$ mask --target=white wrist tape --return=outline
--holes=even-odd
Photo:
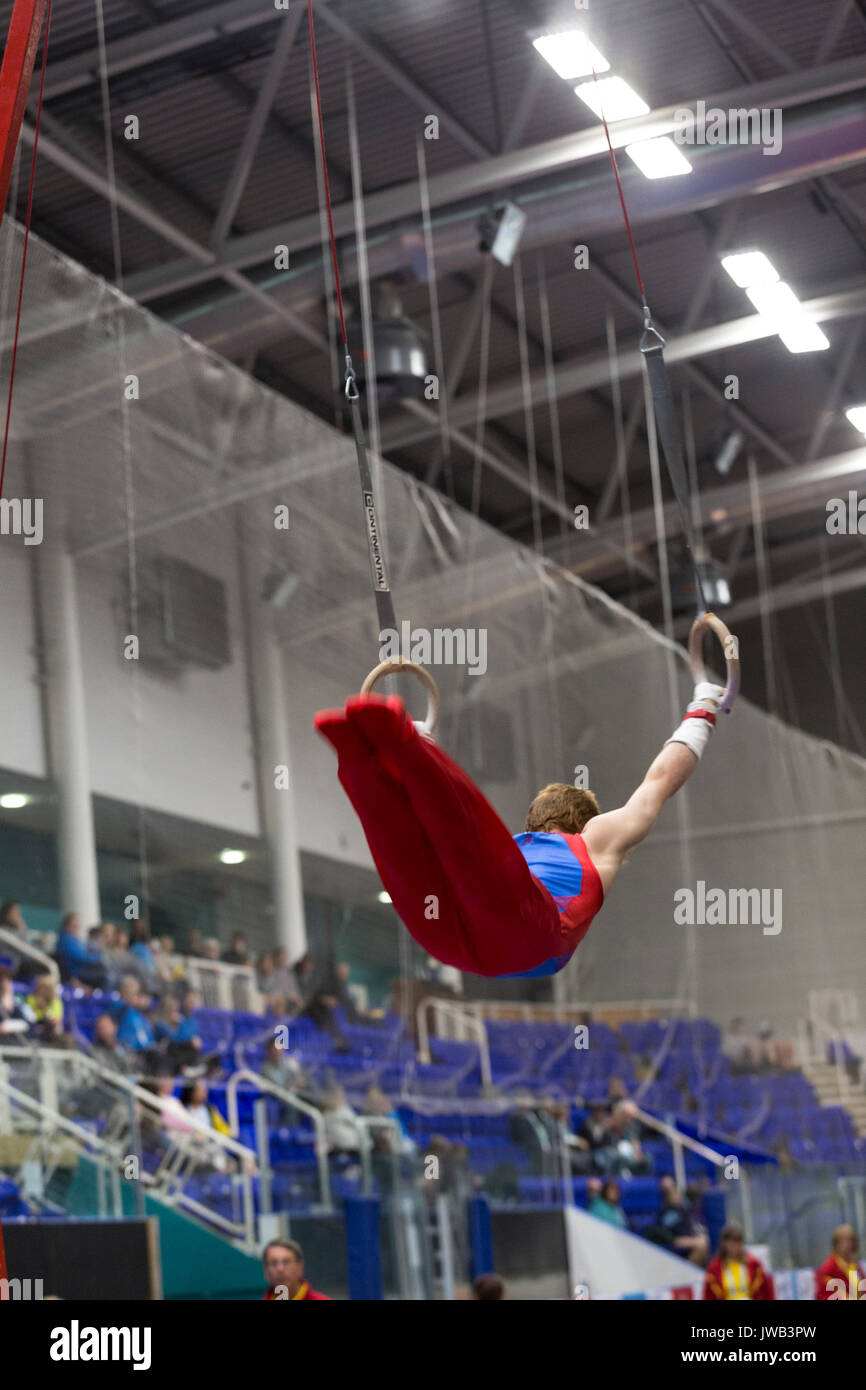
[[[700,759],[706,747],[715,724],[715,712],[724,694],[724,689],[709,682],[700,682],[695,686],[694,698],[688,707],[684,719],[668,741],[683,743]]]

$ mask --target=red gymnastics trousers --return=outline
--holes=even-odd
[[[543,884],[534,876],[514,838],[483,795],[452,759],[414,726],[399,698],[373,694],[350,697],[344,710],[319,711],[314,726],[338,751],[338,777],[361,821],[377,869],[395,909],[414,939],[432,956],[463,971],[489,977],[530,972],[555,957],[569,958],[601,903],[601,885],[593,866],[586,860],[592,879],[579,910],[563,911]]]

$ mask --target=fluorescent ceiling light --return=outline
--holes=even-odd
[[[378,897],[378,902],[385,904],[391,904],[392,900],[390,896],[385,890],[379,892]]]
[[[592,80],[575,88],[576,95],[587,104],[600,120],[603,116],[609,123],[649,113],[650,108],[636,92],[620,77],[615,76],[598,81]]]
[[[547,34],[534,39],[533,46],[554,69],[561,78],[568,80],[589,76],[594,72],[599,73],[609,71],[609,63],[583,32],[575,29],[562,32]]]
[[[856,429],[866,435],[866,405],[859,405],[846,410],[846,417]]]
[[[236,865],[244,862],[247,857],[246,853],[240,850],[230,849],[224,849],[220,854],[219,858],[222,863],[228,865]]]
[[[728,255],[722,258],[721,264],[738,287],[747,290],[754,287],[779,281],[779,274],[766,255],[758,250]]]
[[[647,178],[654,179],[686,174],[692,172],[692,165],[676,144],[668,136],[638,142],[626,147],[627,154]]]
[[[0,796],[0,806],[4,809],[20,809],[26,806],[30,803],[31,797],[22,794],[11,793]]]
[[[768,320],[779,327],[786,326],[803,315],[802,307],[796,295],[786,282],[778,281],[772,283],[755,285],[748,288],[746,292],[757,311]]]
[[[784,345],[793,353],[827,350],[831,344],[817,323],[803,314],[798,320],[790,322],[784,327],[779,330],[779,336]]]

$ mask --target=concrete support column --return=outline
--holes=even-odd
[[[254,559],[261,547],[261,539],[241,514],[238,527],[239,559],[244,605],[250,684],[250,697],[260,812],[268,845],[276,945],[285,948],[293,964],[307,951],[307,941],[300,860],[295,817],[288,690],[283,654],[274,631],[274,615],[270,604],[262,597],[262,579]],[[288,783],[279,769],[288,769]]]
[[[43,643],[44,692],[50,748],[50,764],[58,795],[58,853],[60,884],[60,905],[63,911],[79,912],[85,929],[101,920],[101,916],[87,740],[86,705],[78,614],[75,562],[60,539],[52,536],[41,548],[37,559]]]

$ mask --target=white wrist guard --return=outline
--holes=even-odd
[[[683,721],[667,742],[679,742],[685,744],[699,760],[708,742],[715,723],[715,712],[724,695],[724,689],[709,682],[699,682],[695,687],[694,698],[688,707]]]

